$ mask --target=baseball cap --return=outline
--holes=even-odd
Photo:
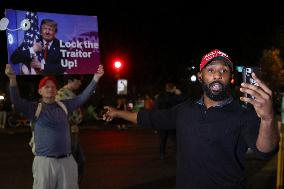
[[[45,87],[45,85],[48,80],[52,81],[57,87],[57,82],[55,77],[51,76],[46,76],[40,80],[39,85],[39,89],[41,89],[44,85]]]
[[[213,61],[214,60],[222,60],[230,66],[231,70],[233,70],[233,62],[232,62],[230,57],[225,53],[217,49],[216,49],[214,50],[213,50],[203,56],[200,64],[200,71],[209,63]]]

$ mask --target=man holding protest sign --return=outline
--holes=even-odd
[[[104,70],[102,65],[99,65],[98,69],[90,83],[80,95],[72,99],[56,101],[57,88],[56,83],[57,83],[55,78],[51,76],[47,76],[41,79],[39,83],[38,91],[42,98],[41,100],[42,108],[40,113],[36,120],[35,119],[39,104],[38,102],[31,102],[21,98],[17,85],[16,75],[14,73],[10,64],[7,64],[5,72],[9,79],[10,83],[10,92],[11,102],[15,105],[16,109],[23,113],[28,119],[34,123],[35,157],[33,163],[33,175],[34,179],[33,188],[36,189],[47,189],[45,188],[54,189],[58,188],[65,189],[78,189],[78,176],[77,165],[71,153],[71,141],[70,130],[67,112],[68,114],[72,112],[84,103],[93,93],[99,80],[104,75]]]

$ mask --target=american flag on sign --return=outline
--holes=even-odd
[[[24,32],[24,38],[23,42],[24,42],[23,50],[26,50],[34,45],[34,43],[38,42],[38,43],[42,42],[40,40],[40,36],[38,23],[38,19],[37,12],[26,12],[26,14],[25,18],[29,20],[31,24],[30,28]],[[43,56],[42,53],[37,53],[37,56],[39,60],[42,60]]]

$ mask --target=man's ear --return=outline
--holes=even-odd
[[[38,93],[41,95],[42,95],[41,90],[42,89],[38,89]]]
[[[199,82],[201,83],[202,81],[202,77],[201,72],[198,72],[197,77]]]
[[[230,83],[233,84],[235,80],[234,79],[234,74],[231,74],[231,76]]]

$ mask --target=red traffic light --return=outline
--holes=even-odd
[[[114,66],[116,69],[120,69],[122,66],[122,65],[121,61],[117,60],[114,62]]]
[[[113,60],[112,65],[115,70],[120,72],[121,68],[122,70],[123,65],[123,61],[121,59],[117,58]]]

